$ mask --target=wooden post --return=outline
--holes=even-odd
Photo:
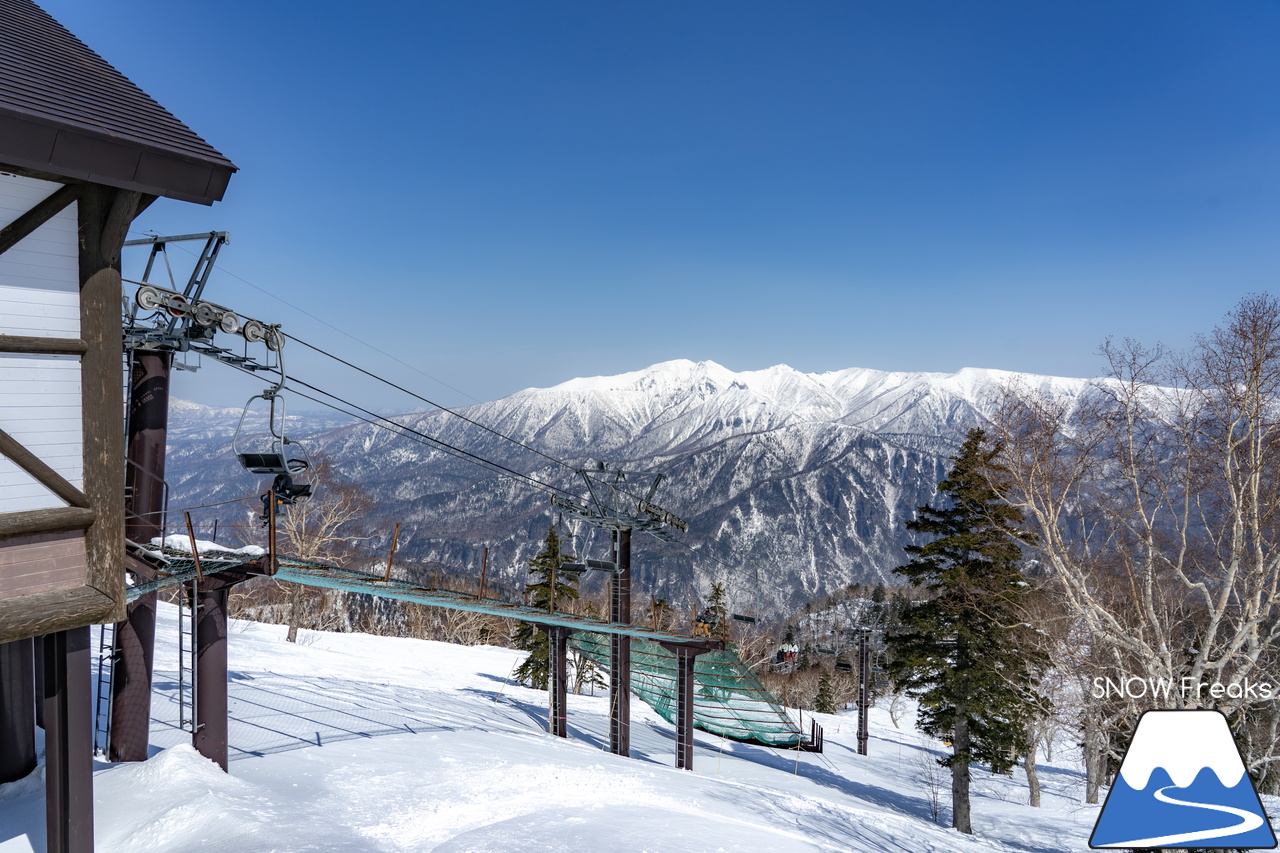
[[[34,667],[34,641],[29,638],[0,644],[0,746],[0,784],[16,781],[28,775],[37,765],[36,734],[35,730],[36,686]]]
[[[489,547],[485,546],[483,551],[482,562],[482,568],[480,578],[479,599],[483,601],[485,596],[485,588],[487,565],[489,551]]]
[[[397,522],[394,528],[387,564],[383,581],[385,582],[390,580],[392,568],[392,564],[397,547],[398,541],[398,535],[401,523]]]
[[[189,512],[184,512],[184,516],[187,530],[192,551],[192,555],[197,577],[203,578],[200,561],[192,524]]]
[[[45,782],[47,849],[50,853],[93,853],[93,805],[92,764],[93,736],[89,630],[87,626],[47,635],[40,640],[44,645],[44,697],[46,728],[46,770]]]

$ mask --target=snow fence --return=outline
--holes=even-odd
[[[694,725],[698,729],[735,740],[775,747],[796,747],[802,741],[802,731],[786,711],[731,649],[703,653],[695,660]],[[674,655],[653,641],[633,638],[631,644],[631,690],[666,720],[675,724],[677,663]],[[610,658],[610,641],[607,635],[590,632],[578,632],[569,639],[572,647],[607,671]]]

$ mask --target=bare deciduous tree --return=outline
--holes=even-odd
[[[1280,301],[1266,295],[1248,297],[1185,355],[1128,342],[1103,346],[1111,374],[1073,401],[1018,385],[1006,388],[997,408],[993,432],[1004,448],[1009,477],[1002,496],[1023,511],[1043,561],[1093,665],[1107,667],[1112,673],[1164,679],[1173,686],[1161,703],[1166,707],[1217,707],[1229,716],[1246,741],[1249,770],[1262,777],[1277,757],[1276,716],[1244,682],[1278,684],[1275,647],[1280,632],[1280,410]]]
[[[277,514],[277,535],[280,550],[292,558],[309,561],[345,563],[355,556],[355,547],[374,538],[370,530],[369,518],[373,508],[372,498],[361,486],[338,479],[328,462],[313,459],[314,478],[321,484],[315,497],[304,503],[296,504]],[[302,585],[293,585],[290,598],[287,641],[295,643],[308,592]]]

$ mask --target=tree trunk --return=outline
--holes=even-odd
[[[299,584],[292,584],[287,638],[287,642],[296,642],[299,626],[302,618],[303,586]]]
[[[1024,759],[1024,763],[1029,787],[1029,806],[1036,807],[1041,807],[1041,793],[1036,762],[1036,748],[1033,744]]]
[[[970,738],[967,719],[962,717],[956,724],[954,734],[953,747],[955,759],[952,765],[952,795],[953,827],[964,834],[972,834],[970,815],[970,766],[969,762]]]
[[[1104,764],[1104,751],[1102,747],[1101,733],[1096,725],[1086,724],[1084,734],[1083,750],[1086,773],[1086,804],[1097,804],[1099,800],[1099,791],[1102,779]]]

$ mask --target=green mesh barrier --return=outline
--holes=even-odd
[[[148,549],[152,555],[158,554],[163,557],[163,566],[157,565],[158,576],[154,579],[126,588],[127,601],[133,601],[143,595],[191,581],[198,576],[194,559],[189,552],[166,547],[160,550]],[[200,574],[213,575],[225,570],[237,568],[257,558],[251,556],[228,552],[207,552],[200,555]]]
[[[802,732],[775,697],[771,695],[732,649],[704,653],[695,659],[694,724],[697,729],[736,740],[776,747],[800,745]],[[669,722],[675,723],[677,665],[674,655],[655,642],[634,638],[631,643],[631,690]],[[607,635],[579,631],[569,641],[575,649],[606,670],[609,666],[610,644]]]

